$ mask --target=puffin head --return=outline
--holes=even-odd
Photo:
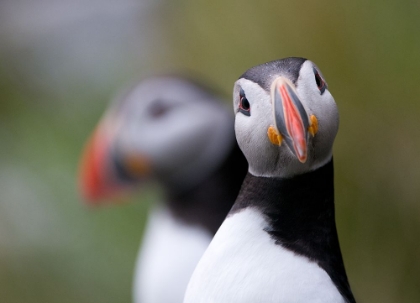
[[[84,151],[80,166],[79,185],[82,195],[93,204],[119,195],[149,179],[155,179],[168,189],[175,192],[185,190],[197,184],[214,170],[234,144],[233,118],[228,110],[217,97],[204,87],[184,78],[169,76],[161,76],[144,80],[112,103],[89,140]]]
[[[314,63],[306,59],[292,57],[266,63],[249,69],[235,82],[233,97],[234,102],[236,138],[241,149],[248,161],[250,173],[256,176],[275,177],[289,177],[317,169],[325,164],[331,159],[333,142],[338,131],[339,119],[337,107],[320,70]]]

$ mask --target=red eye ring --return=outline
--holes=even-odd
[[[323,94],[327,86],[325,82],[322,78],[319,73],[315,68],[314,71],[314,72],[316,84],[321,93],[322,94]]]
[[[246,111],[250,111],[250,106],[249,102],[246,97],[242,96],[241,98],[240,96],[240,101],[239,108]]]
[[[241,88],[240,90],[239,99],[240,97],[239,103],[239,107],[238,111],[239,111],[245,115],[248,116],[250,116],[250,104],[245,95],[244,91]]]

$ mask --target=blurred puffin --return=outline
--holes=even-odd
[[[235,201],[241,185],[247,171],[247,163],[236,142],[234,132],[234,118],[221,99],[205,87],[185,78],[170,76],[161,76],[144,80],[119,99],[113,103],[100,122],[86,147],[81,161],[80,178],[80,188],[83,196],[92,204],[96,204],[105,199],[109,199],[129,190],[149,179],[155,180],[162,185],[165,199],[150,212],[136,266],[134,281],[134,301],[144,303],[161,303],[182,302],[187,285],[194,268]]]
[[[347,278],[339,245],[334,216],[334,191],[332,149],[339,123],[338,111],[335,102],[319,69],[313,62],[302,58],[286,58],[254,67],[245,72],[234,84],[235,131],[238,143],[248,161],[249,170],[234,206],[221,226],[197,266],[188,285],[184,303],[216,302],[221,303],[246,302],[283,303],[324,303],[355,302]]]

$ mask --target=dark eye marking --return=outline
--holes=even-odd
[[[248,116],[250,116],[250,104],[246,97],[244,92],[242,88],[240,90],[239,99],[240,97],[239,106],[239,111],[245,115]]]
[[[317,86],[321,93],[321,95],[323,94],[327,87],[327,86],[325,82],[320,75],[318,71],[314,68],[313,70],[314,70],[315,79]]]
[[[149,113],[151,117],[155,118],[159,118],[165,115],[168,111],[170,107],[162,102],[163,101],[156,100],[150,105],[149,109]]]

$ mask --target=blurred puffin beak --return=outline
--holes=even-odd
[[[86,202],[91,205],[97,205],[102,204],[106,200],[112,200],[118,202],[123,194],[126,193],[128,188],[132,188],[135,180],[149,173],[150,167],[149,162],[143,157],[128,156],[124,157],[117,155],[113,155],[113,151],[111,147],[115,136],[109,132],[103,120],[97,127],[92,135],[88,140],[85,146],[81,159],[79,167],[79,191]]]
[[[107,196],[109,193],[109,188],[107,178],[106,160],[108,157],[109,143],[110,143],[107,137],[100,127],[97,127],[92,135],[88,140],[85,146],[79,166],[79,189],[83,198],[90,204],[99,204],[100,200]]]
[[[297,95],[295,86],[289,79],[280,76],[274,80],[271,89],[271,96],[274,114],[275,128],[284,140],[287,145],[301,163],[305,163],[307,159],[307,144],[309,133],[315,135],[317,128],[317,123],[315,132],[312,122],[316,120],[315,116],[311,116],[311,125],[309,121],[308,115]]]

